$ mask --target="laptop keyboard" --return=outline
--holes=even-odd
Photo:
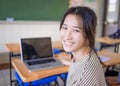
[[[39,60],[30,62],[26,62],[30,65],[33,65],[46,63],[51,62],[55,62],[55,60],[53,59],[47,59],[45,60]]]

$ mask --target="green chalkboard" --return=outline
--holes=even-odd
[[[60,20],[65,11],[67,10],[69,2],[68,0],[0,0],[0,20],[7,20],[5,19],[11,17],[15,19],[13,20]]]

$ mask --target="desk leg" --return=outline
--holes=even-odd
[[[13,57],[20,56],[20,54],[14,54],[13,52],[9,52],[9,67],[10,71],[9,69],[10,73],[10,86],[12,86],[12,82],[15,82],[15,80],[12,80],[12,69],[11,58]]]
[[[119,44],[115,44],[114,52],[117,53],[119,52]],[[114,64],[113,66],[111,66],[107,67],[106,73],[110,68],[111,67],[113,68],[110,70],[114,70],[115,66]]]
[[[119,44],[116,44],[115,47],[114,52],[118,53],[119,51]]]
[[[66,86],[67,74],[65,74],[64,86]]]
[[[10,86],[12,86],[12,69],[11,62],[11,58],[13,54],[11,51],[9,54],[9,67],[10,71],[9,69],[10,73]]]
[[[100,49],[101,51],[103,47],[103,43],[101,43],[100,45]]]
[[[29,86],[32,86],[32,82],[29,82]]]

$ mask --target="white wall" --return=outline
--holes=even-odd
[[[35,22],[31,21],[16,21],[12,22],[0,21],[0,52],[7,52],[7,47],[6,49],[5,43],[19,43],[20,38],[27,37],[42,37],[47,36],[48,38],[48,36],[52,37],[52,40],[59,40],[59,22],[57,21],[33,21]]]
[[[98,23],[96,30],[96,38],[97,38],[101,37],[102,33],[103,23],[103,16],[104,12],[103,14],[104,10],[104,5],[103,7],[104,3],[104,0],[96,0],[96,12]],[[96,42],[95,48],[96,46],[99,50],[100,46],[100,43],[98,42]]]

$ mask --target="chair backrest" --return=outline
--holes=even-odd
[[[110,38],[115,39],[119,39],[120,37],[120,29],[119,29],[114,33],[109,35]]]

